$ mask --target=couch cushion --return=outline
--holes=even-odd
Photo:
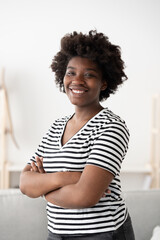
[[[44,199],[40,198],[32,199],[25,196],[18,190],[12,189],[7,190],[0,190],[0,215],[1,213],[0,222],[0,240],[15,240],[19,239],[26,240],[45,240],[47,236],[47,226],[46,207],[46,203]]]
[[[127,204],[132,220],[135,233],[135,236],[136,240],[150,240],[152,235],[153,230],[155,226],[160,225],[160,190],[150,190],[146,191],[138,191],[126,192],[124,197],[125,197]]]

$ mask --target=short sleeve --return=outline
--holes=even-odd
[[[42,139],[35,152],[31,158],[28,162],[28,164],[32,164],[31,163],[33,160],[35,163],[35,158],[36,156],[40,157],[44,157],[44,145],[48,137],[50,130],[51,129],[49,129],[46,134],[42,137]]]
[[[106,128],[99,136],[95,141],[91,152],[87,161],[87,164],[95,165],[104,169],[105,169],[110,172],[115,176],[120,172],[122,162],[126,154],[128,148],[129,136],[129,132],[124,122],[111,122]]]

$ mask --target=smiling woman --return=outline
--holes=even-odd
[[[94,31],[90,31],[88,35],[76,32],[67,35],[62,38],[61,45],[61,49],[54,58],[51,66],[56,78],[56,83],[62,91],[66,93],[70,101],[75,107],[75,111],[71,116],[67,116],[57,120],[53,123],[46,135],[43,138],[37,150],[24,169],[21,175],[20,184],[20,188],[22,192],[30,197],[39,197],[44,195],[47,202],[48,230],[49,230],[48,240],[61,239],[94,240],[105,239],[134,240],[134,235],[131,220],[123,197],[121,191],[120,174],[121,164],[125,157],[128,148],[129,132],[125,123],[122,119],[107,108],[101,106],[100,101],[107,99],[127,77],[124,72],[124,64],[121,58],[120,48],[110,43],[108,39],[104,34]]]
[[[92,63],[96,63],[101,71],[102,75],[102,79],[107,83],[107,87],[106,91],[101,91],[99,98],[100,101],[109,98],[110,94],[115,92],[118,86],[128,79],[124,71],[124,63],[121,58],[121,54],[120,47],[112,44],[109,40],[107,36],[102,33],[98,33],[95,31],[90,31],[88,35],[80,33],[74,32],[72,34],[68,34],[63,37],[61,41],[61,49],[54,58],[51,65],[52,70],[57,74],[55,80],[61,91],[64,91],[63,79],[65,74],[68,63],[73,57],[78,56],[90,59]]]

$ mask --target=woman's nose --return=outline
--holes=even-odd
[[[78,75],[75,75],[72,81],[72,83],[79,83],[80,84],[85,82],[85,80],[84,75],[80,74],[76,74]]]

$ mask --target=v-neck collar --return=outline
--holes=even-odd
[[[73,117],[75,113],[74,113],[71,115],[67,117],[66,116],[66,120],[65,122],[61,133],[61,137],[59,139],[59,145],[60,149],[62,149],[67,146],[69,142],[71,142],[73,138],[74,138],[81,132],[82,132],[85,127],[94,119],[105,110],[107,109],[105,108],[102,109],[90,119],[73,135],[63,146],[62,143],[62,137],[64,133],[66,126],[69,120]]]

